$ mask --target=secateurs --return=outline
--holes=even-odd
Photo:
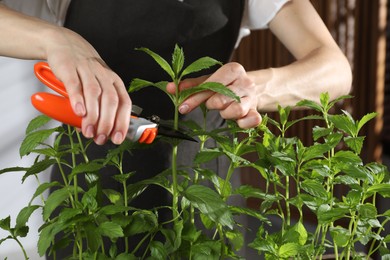
[[[34,65],[34,71],[36,76],[40,81],[60,95],[43,92],[32,94],[31,101],[35,108],[42,113],[60,122],[76,127],[81,128],[82,118],[74,113],[67,93],[64,84],[56,78],[47,62],[39,62]],[[149,118],[138,117],[142,110],[143,109],[133,105],[129,128],[127,135],[127,138],[132,141],[147,144],[153,143],[157,135],[160,135],[175,138],[188,140],[197,142],[196,140],[180,131],[168,126],[160,124],[160,120],[158,116],[154,115]]]

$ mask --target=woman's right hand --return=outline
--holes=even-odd
[[[74,112],[78,115],[83,117],[82,124],[82,132],[85,137],[89,138],[93,138],[96,143],[100,145],[105,143],[110,138],[114,144],[120,144],[125,138],[129,124],[131,109],[131,101],[125,87],[123,82],[118,75],[109,68],[90,44],[78,34],[65,28],[56,27],[56,30],[49,31],[45,47],[47,60],[57,78],[63,82],[69,95]]]
[[[65,28],[52,24],[40,19],[22,14],[0,4],[0,39],[0,55],[17,58],[26,59],[47,60],[57,78],[63,82],[69,95],[72,107],[76,114],[83,117],[82,124],[82,134],[88,138],[94,138],[95,142],[100,145],[105,143],[110,138],[114,144],[120,144],[125,138],[129,124],[131,109],[131,101],[124,85],[119,76],[108,67],[96,51],[86,40],[76,33]]]

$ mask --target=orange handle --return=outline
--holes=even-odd
[[[140,143],[151,144],[153,142],[157,135],[157,128],[147,128],[149,129],[145,129],[138,141]]]
[[[69,99],[65,97],[43,92],[32,94],[31,101],[35,108],[42,113],[54,119],[69,125],[76,127],[81,128],[82,118],[78,116],[74,113],[70,103]]]
[[[47,62],[39,62],[34,65],[34,71],[36,76],[42,83],[46,85],[53,90],[65,97],[68,97],[68,94],[64,85],[61,81],[57,79]]]

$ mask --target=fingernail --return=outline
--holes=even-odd
[[[87,138],[93,138],[94,136],[94,129],[93,125],[88,125],[86,129],[85,136]]]
[[[106,141],[107,139],[106,135],[102,134],[101,134],[95,139],[95,143],[99,145],[103,145]]]
[[[184,114],[188,112],[189,110],[189,106],[186,104],[184,104],[179,107],[179,112],[182,114]]]
[[[85,114],[85,110],[83,105],[79,102],[77,104],[76,102],[75,109],[75,113],[79,116],[83,116]]]
[[[112,142],[115,144],[119,144],[123,141],[123,137],[122,133],[118,131],[118,133],[117,131],[112,139]]]

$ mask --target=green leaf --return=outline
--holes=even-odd
[[[308,233],[303,223],[299,222],[298,223],[294,225],[292,229],[298,233],[299,234],[299,238],[298,241],[299,245],[303,245],[302,246],[306,244],[308,237]]]
[[[88,249],[94,252],[98,251],[98,249],[102,246],[103,242],[102,237],[99,231],[97,226],[91,222],[87,222],[86,224],[85,222],[84,229],[85,233],[88,247]]]
[[[215,149],[205,149],[196,154],[194,161],[195,164],[199,164],[208,162],[224,154],[223,151],[222,151],[217,148],[213,148]]]
[[[116,257],[115,260],[138,260],[138,258],[132,254],[126,253],[122,253]]]
[[[226,231],[226,233],[225,234],[228,239],[230,243],[233,247],[233,249],[237,251],[237,250],[241,249],[244,244],[244,238],[242,232],[241,232],[238,230],[234,230],[230,231]]]
[[[323,204],[318,209],[316,214],[319,222],[319,224],[324,224],[328,223],[333,222],[344,217],[348,212],[349,210],[346,208],[331,208],[329,205]]]
[[[159,241],[153,241],[149,243],[151,254],[151,255],[153,258],[154,259],[162,260],[169,259],[168,256],[167,252],[163,244]]]
[[[369,121],[377,116],[377,113],[376,112],[372,112],[372,113],[367,114],[364,116],[363,116],[361,120],[357,121],[357,132],[359,132],[362,127]]]
[[[345,174],[354,178],[362,179],[363,180],[370,179],[370,181],[372,181],[372,177],[369,173],[367,169],[366,169],[360,165],[353,164],[349,163],[346,163],[338,166],[342,172],[346,173]]]
[[[39,130],[31,133],[26,136],[21,145],[19,151],[21,157],[22,157],[28,154],[34,150],[37,146],[41,144],[55,132],[56,132],[56,129],[45,129],[43,130]]]
[[[267,217],[263,216],[259,210],[249,209],[251,208],[240,207],[230,206],[229,208],[234,215],[245,215],[250,216],[256,218],[269,225],[271,225],[271,223]]]
[[[147,48],[138,48],[135,50],[139,50],[144,52],[151,56],[157,63],[171,78],[173,81],[175,78],[175,74],[171,67],[169,63],[159,55],[156,53]]]
[[[378,184],[373,184],[372,186],[368,187],[367,192],[370,193],[378,193],[385,198],[386,198],[390,197],[390,184],[388,183],[382,183]]]
[[[152,82],[137,78],[134,78],[131,82],[129,87],[127,91],[131,93],[137,91],[146,87],[152,86],[155,84]]]
[[[350,116],[344,115],[331,115],[330,117],[329,115],[329,120],[333,123],[335,127],[347,133],[348,135],[353,136],[357,136],[357,128],[354,121],[353,120]]]
[[[7,240],[13,239],[11,235],[8,236],[2,239],[0,239],[0,245]],[[7,260],[7,258],[3,259],[6,260]]]
[[[171,253],[175,252],[180,246],[182,242],[183,221],[182,220],[175,223],[173,229],[172,228],[168,229],[162,229],[160,230],[164,236],[165,238],[165,242],[164,246],[166,250],[166,252],[170,254]]]
[[[82,163],[77,165],[72,169],[71,176],[73,176],[82,173],[95,173],[97,172],[105,166],[100,163],[95,161],[93,161],[86,163]]]
[[[30,201],[31,204],[32,202],[35,198],[39,196],[48,189],[53,187],[60,186],[62,185],[58,182],[56,181],[52,181],[54,182],[44,183],[40,184],[33,195]]]
[[[180,104],[186,99],[190,96],[196,93],[201,92],[206,90],[210,90],[228,97],[237,102],[240,102],[240,98],[231,90],[224,85],[220,83],[216,82],[204,82],[197,86],[183,90],[180,93],[179,104]]]
[[[207,69],[213,66],[218,65],[222,65],[222,63],[212,58],[208,57],[203,57],[195,61],[188,66],[184,69],[181,75],[181,77],[183,77],[189,74],[197,72],[202,70]]]
[[[203,241],[201,242],[195,243],[192,247],[193,260],[216,260],[220,259],[221,251],[221,242],[219,241]]]
[[[343,100],[353,98],[353,96],[349,95],[344,95],[340,96],[329,103],[328,109],[332,108],[335,104]]]
[[[129,225],[126,227],[125,232],[127,236],[146,232],[150,232],[158,227],[158,222],[157,217],[153,212],[146,210],[140,210],[134,212],[131,217],[131,221]]]
[[[294,256],[298,254],[300,246],[298,244],[294,243],[286,243],[282,245],[281,245],[278,251],[278,256],[281,258],[289,258]]]
[[[361,165],[362,164],[362,160],[359,156],[354,153],[350,151],[345,151],[341,150],[341,151],[336,152],[334,156],[330,159],[334,162],[341,163],[349,163],[357,165]]]
[[[287,123],[288,119],[291,109],[290,107],[286,107],[284,108],[279,105],[278,106],[278,112],[280,117],[280,121],[281,125],[285,125]]]
[[[322,158],[326,152],[330,151],[331,148],[332,147],[326,144],[313,144],[315,145],[306,148],[303,153],[302,161],[307,161],[316,158]]]
[[[176,78],[178,78],[181,70],[182,70],[184,63],[184,56],[183,49],[181,48],[177,45],[175,45],[174,51],[172,57],[172,65],[175,75]]]
[[[135,172],[136,171],[124,174],[119,174],[112,176],[113,179],[120,183],[126,183],[127,180],[133,176],[134,176]]]
[[[46,222],[54,210],[66,200],[68,199],[70,195],[70,191],[66,187],[54,191],[49,195],[43,207],[43,218]]]
[[[20,227],[25,226],[29,219],[31,215],[35,210],[39,208],[39,206],[37,205],[32,205],[30,206],[24,207],[18,214],[16,220],[16,227]]]
[[[59,215],[59,220],[64,223],[81,214],[82,214],[82,209],[69,208],[65,208],[63,209],[62,209]]]
[[[38,243],[38,252],[40,256],[44,256],[47,250],[50,246],[54,237],[53,230],[55,224],[50,224],[41,229],[39,236]]]
[[[0,220],[0,228],[7,231],[10,231],[11,227],[11,220],[10,216],[9,216],[5,218]]]
[[[326,199],[328,196],[327,192],[321,182],[313,180],[307,179],[300,183],[301,187],[301,188],[310,194],[316,197]]]
[[[45,115],[39,115],[30,121],[26,129],[25,134],[27,135],[39,128],[42,127],[52,120],[51,118]]]
[[[1,170],[0,171],[0,175],[5,173],[14,172],[23,171],[21,172],[26,171],[30,168],[24,167],[8,167],[10,168],[5,168]]]
[[[26,179],[26,178],[32,175],[35,175],[44,171],[53,165],[57,163],[56,159],[43,159],[45,160],[34,162],[34,164],[25,172],[27,173],[23,176],[22,181],[23,183]]]
[[[346,229],[342,227],[338,226],[336,227],[331,227],[329,228],[330,232],[330,236],[331,235],[333,240],[336,244],[337,246],[341,247],[345,247],[347,246],[349,241],[350,241],[351,235],[351,233]]]
[[[344,140],[347,146],[351,149],[357,154],[360,154],[362,147],[363,149],[363,143],[365,138],[364,136],[352,137],[348,137],[350,136],[346,137],[345,136]]]
[[[316,141],[320,138],[328,135],[332,132],[332,129],[330,128],[325,128],[317,126],[316,125],[313,129],[313,137],[314,141]]]
[[[275,195],[271,193],[266,193],[261,190],[258,188],[252,186],[246,185],[242,185],[236,189],[235,192],[236,193],[241,195],[245,198],[259,198],[257,199],[276,201],[278,200],[278,196]]]
[[[369,203],[364,204],[360,205],[359,205],[358,209],[359,215],[362,219],[376,219],[378,213],[376,208],[373,204]]]
[[[326,110],[330,109],[328,108],[329,100],[330,100],[329,93],[327,92],[323,92],[325,93],[321,93],[320,96],[320,102],[322,107]]]
[[[123,197],[121,193],[115,190],[109,189],[104,189],[103,192],[112,204],[122,204],[123,201]]]
[[[119,213],[125,212],[130,210],[133,208],[119,205],[108,205],[103,207],[99,210],[99,214],[104,215],[113,215]]]
[[[234,222],[231,213],[228,208],[226,204],[216,192],[207,187],[199,185],[193,185],[185,190],[184,195],[191,203],[194,207],[198,209],[212,220],[217,223],[221,224],[222,226],[226,226],[232,229]]]
[[[14,236],[21,237],[25,237],[27,236],[29,231],[29,227],[27,226],[17,226],[16,228],[15,226],[14,233],[13,231],[14,235]]]
[[[322,107],[316,102],[309,100],[302,100],[297,103],[297,106],[306,107],[313,109],[319,112],[322,112]]]
[[[112,222],[104,222],[99,225],[97,230],[99,234],[100,234],[103,236],[110,237],[108,238],[115,239],[121,237],[125,236],[124,235],[122,228],[119,224]]]

